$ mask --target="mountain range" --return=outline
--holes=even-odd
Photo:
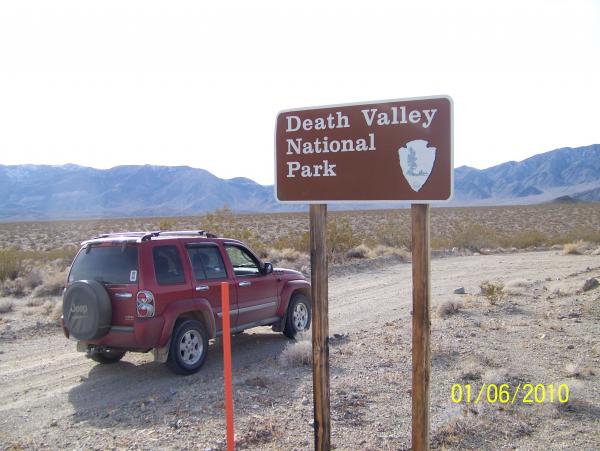
[[[215,210],[226,205],[235,212],[253,212],[295,211],[307,209],[302,205],[278,204],[274,198],[272,185],[261,185],[247,178],[220,179],[206,170],[182,166],[173,167],[145,165],[119,166],[104,170],[70,164],[58,166],[28,165],[0,165],[0,220],[32,220],[119,217],[193,215]],[[511,161],[482,170],[465,166],[454,169],[454,197],[448,206],[496,205],[542,203],[556,200],[567,202],[600,200],[600,144],[576,148],[563,148],[539,154],[519,162]],[[407,204],[332,204],[332,208],[346,209],[399,207]]]
[[[511,161],[482,170],[464,166],[455,169],[454,178],[455,188],[453,202],[463,205],[488,205],[541,203],[567,196],[575,201],[600,201],[600,145],[594,144],[589,146],[574,148],[563,148],[536,155],[519,162]]]

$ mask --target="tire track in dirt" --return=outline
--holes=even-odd
[[[456,297],[452,290],[461,286],[465,287],[468,293],[479,293],[479,283],[485,280],[496,280],[504,282],[517,279],[543,280],[548,277],[553,279],[569,277],[575,272],[597,267],[599,257],[587,255],[562,255],[555,251],[445,258],[432,260],[431,288],[432,292],[432,308],[445,301]],[[412,267],[410,263],[403,263],[384,268],[367,269],[363,272],[332,277],[329,284],[330,290],[330,326],[334,332],[356,327],[367,327],[382,317],[410,316],[412,301]]]
[[[113,365],[98,365],[76,352],[74,342],[66,340],[59,332],[44,337],[22,338],[0,343],[0,425],[1,435],[21,437],[25,434],[33,434],[54,419],[62,419],[73,416],[77,421],[93,418],[100,409],[116,409],[129,402],[167,393],[174,387],[178,390],[218,390],[217,383],[222,374],[222,354],[220,342],[211,343],[208,360],[200,373],[183,379],[173,375],[162,365],[153,363],[151,354],[127,354],[123,362]],[[380,326],[386,321],[400,318],[410,321],[411,297],[411,265],[394,263],[389,266],[336,274],[330,277],[330,332],[356,332],[361,329]],[[432,307],[449,299],[457,299],[452,290],[462,285],[471,293],[477,292],[479,283],[485,279],[506,281],[516,279],[544,280],[549,277],[562,279],[574,273],[597,267],[600,257],[587,255],[563,256],[552,252],[445,258],[432,260]],[[277,357],[288,341],[265,327],[233,338],[234,367],[240,369]]]

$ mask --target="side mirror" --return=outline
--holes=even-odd
[[[265,262],[263,265],[262,271],[264,275],[265,275],[269,274],[273,272],[273,266],[271,262]]]

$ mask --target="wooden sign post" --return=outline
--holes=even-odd
[[[330,449],[330,394],[328,324],[328,269],[327,246],[327,204],[312,204],[310,208],[310,246],[311,268],[311,291],[313,320],[312,331],[313,366],[314,431],[315,449],[321,451]]]
[[[413,204],[411,208],[412,224],[412,272],[413,294],[412,339],[412,449],[417,451],[429,450],[429,432],[430,428],[429,413],[430,352],[430,242],[430,217],[428,204]]]
[[[310,238],[313,323],[313,378],[315,450],[330,450],[330,414],[326,224],[327,202],[363,201],[368,202],[407,201],[412,203],[413,326],[412,375],[412,448],[417,451],[429,449],[430,314],[430,288],[429,201],[445,201],[451,197],[453,181],[452,126],[452,101],[444,96],[317,107],[284,111],[277,116],[275,143],[276,175],[274,196],[283,203],[310,203]]]

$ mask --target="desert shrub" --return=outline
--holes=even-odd
[[[308,366],[312,364],[312,344],[310,335],[305,333],[306,334],[299,334],[295,341],[288,343],[282,352],[279,358],[282,364],[287,367]]]
[[[16,297],[21,297],[25,295],[26,293],[26,287],[24,279],[20,277],[18,277],[12,281],[12,292],[11,294]]]
[[[55,304],[52,302],[48,300],[47,300],[40,306],[40,310],[43,316],[48,316],[49,314],[53,309]]]
[[[220,209],[216,209],[213,213],[206,213],[202,218],[200,222],[201,229],[219,236],[240,240],[246,243],[256,252],[261,255],[266,255],[266,246],[260,234],[245,224],[226,206]]]
[[[454,242],[449,238],[445,236],[432,235],[430,238],[430,246],[431,250],[437,250],[446,249],[454,247]]]
[[[43,283],[43,275],[41,271],[37,268],[33,268],[27,275],[25,278],[25,283],[28,288],[33,289]]]
[[[275,266],[281,266],[299,271],[306,274],[309,271],[310,259],[309,255],[304,252],[300,252],[293,249],[285,248],[287,249],[278,249],[270,248],[266,253],[264,259],[271,262]]]
[[[0,282],[8,279],[12,280],[17,278],[20,274],[22,270],[23,266],[23,258],[21,252],[17,250],[13,249],[9,249],[5,250],[0,250]]]
[[[447,247],[455,247],[468,249],[474,252],[477,252],[484,248],[491,248],[498,247],[500,243],[500,239],[497,230],[488,226],[476,223],[468,223],[459,227],[459,230],[453,233],[448,239],[450,245]]]
[[[269,248],[266,253],[266,257],[270,259],[272,263],[283,261],[293,262],[298,261],[302,257],[302,253],[294,249],[288,248],[279,249],[273,248]]]
[[[46,262],[60,260],[72,261],[79,248],[77,245],[69,245],[47,250],[31,250],[19,251],[20,254],[23,260],[29,260],[35,262]]]
[[[297,251],[305,253],[309,252],[309,243],[310,237],[308,231],[297,233],[292,232],[281,236],[272,242],[272,246],[277,249],[284,249],[288,248]]]
[[[60,318],[63,313],[62,302],[55,302],[52,307],[52,308],[48,313],[48,318],[52,320],[56,320],[60,319]]]
[[[439,304],[436,310],[436,314],[441,318],[446,318],[446,317],[456,313],[462,308],[462,302],[455,300],[449,300]]]
[[[360,240],[354,232],[350,222],[344,218],[338,218],[334,216],[329,218],[327,222],[327,246],[330,260],[336,261],[344,257],[347,252],[360,244]],[[303,232],[289,233],[282,236],[275,240],[271,243],[274,248],[284,249],[289,248],[304,253],[309,252],[310,238],[309,230]]]
[[[520,296],[525,294],[526,290],[532,286],[532,282],[524,279],[514,279],[509,281],[505,285],[504,290],[505,294],[513,296]]]
[[[232,211],[226,206],[222,208],[218,208],[213,212],[206,213],[202,218],[200,224],[202,230],[222,236],[236,238],[235,233],[240,226]]]
[[[163,231],[175,230],[176,228],[177,221],[173,219],[168,218],[164,218],[159,220],[159,228],[162,232]]]
[[[576,412],[579,410],[587,410],[589,397],[589,388],[584,381],[578,380],[575,377],[557,382],[555,386],[567,385],[568,389],[568,399],[566,403],[559,402],[555,404],[556,407],[559,412]]]
[[[240,437],[235,439],[236,447],[239,443],[239,449],[252,448],[263,449],[269,447],[265,444],[272,443],[277,437],[280,439],[281,435],[272,420],[265,421],[265,419],[253,417],[246,426],[247,432],[240,434]]]
[[[40,307],[40,313],[45,316],[52,320],[58,320],[62,314],[62,302],[50,299],[44,302]]]
[[[434,448],[446,449],[450,448],[463,449],[472,447],[463,445],[464,442],[488,429],[490,422],[485,423],[480,417],[473,415],[464,415],[457,413],[449,418],[446,422],[439,425],[433,432],[431,441]]]
[[[44,304],[45,300],[41,298],[35,298],[31,297],[27,299],[25,305],[28,307],[39,307]]]
[[[564,371],[567,377],[582,379],[595,375],[594,371],[591,367],[582,365],[581,363],[566,363]]]
[[[386,222],[376,226],[373,235],[376,244],[379,244],[390,247],[411,249],[411,233],[410,229],[402,228],[398,220],[390,219]]]
[[[7,313],[13,310],[13,301],[8,299],[0,299],[0,314]]]
[[[579,242],[572,243],[568,243],[564,244],[563,250],[563,254],[566,255],[578,255],[582,254],[581,246],[582,244],[579,240]]]
[[[525,288],[529,287],[534,283],[530,281],[525,279],[512,279],[506,283],[506,287],[517,288],[515,287]]]
[[[360,259],[369,258],[373,255],[372,251],[369,247],[364,244],[360,244],[360,245],[355,247],[351,249],[346,252],[346,257],[349,258],[353,258]]]
[[[482,361],[468,359],[463,363],[461,370],[461,374],[459,378],[463,381],[473,381],[480,380],[482,376],[482,365],[485,365],[485,362],[480,362]]]
[[[398,257],[402,260],[406,261],[410,258],[410,254],[406,249],[388,246],[379,244],[372,248],[363,243],[353,248],[346,252],[346,258],[355,258],[359,259],[368,258],[385,257],[394,256]]]
[[[485,281],[480,284],[481,294],[488,300],[490,304],[494,305],[505,297],[504,286],[501,282],[495,282]]]
[[[74,258],[80,246],[74,245],[69,245],[47,251],[42,252],[38,252],[37,258],[32,258],[35,260],[50,261],[59,260],[66,264],[70,264]]]
[[[534,246],[541,246],[545,244],[549,244],[551,241],[550,237],[546,234],[538,230],[533,230],[519,231],[513,234],[503,237],[500,244],[504,247],[513,247],[522,249]]]
[[[382,245],[377,245],[371,252],[373,256],[378,257],[394,256],[399,257],[406,262],[409,258],[410,254],[406,249],[393,247]]]
[[[18,277],[15,279],[9,279],[5,280],[2,284],[2,295],[7,296],[21,297],[25,295],[26,289],[24,279]]]
[[[61,295],[66,282],[67,273],[68,272],[64,271],[45,275],[46,276],[43,284],[35,288],[32,293],[32,297],[57,296]]]
[[[358,237],[354,232],[350,223],[347,219],[333,217],[328,220],[327,227],[327,245],[330,258],[335,261],[346,254],[349,250],[358,245],[360,241]]]
[[[558,235],[554,236],[554,242],[562,244],[579,241],[586,241],[594,243],[600,243],[600,229],[593,227],[588,228],[581,226],[572,229],[565,233]]]

